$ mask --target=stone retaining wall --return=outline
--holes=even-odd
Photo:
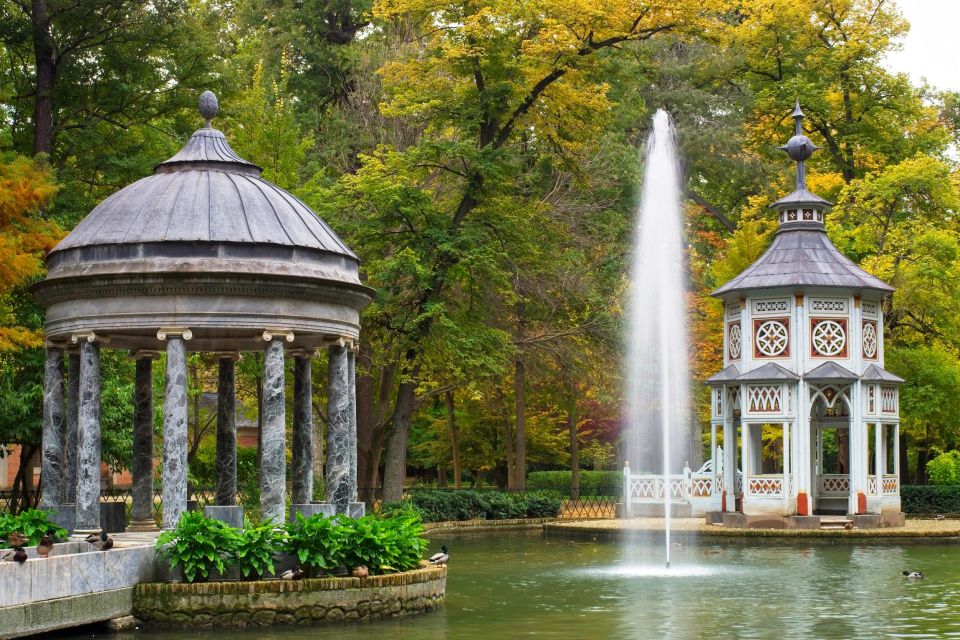
[[[152,625],[165,626],[223,627],[265,626],[279,624],[308,624],[400,616],[435,609],[443,603],[445,595],[446,567],[427,567],[410,572],[365,578],[326,578],[291,581],[278,580],[246,582],[178,583],[147,583],[136,585],[132,602],[134,615]]]

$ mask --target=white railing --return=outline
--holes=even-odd
[[[663,504],[665,496],[669,490],[671,504],[691,504],[695,511],[718,507],[712,501],[718,500],[723,488],[723,476],[714,474],[712,461],[708,461],[695,472],[686,466],[681,474],[671,474],[665,477],[658,474],[632,474],[628,464],[624,467],[623,485],[624,505],[627,514],[632,514],[631,505],[656,504]],[[743,480],[741,472],[737,471],[736,482],[738,493],[742,491]],[[718,470],[722,473],[722,464]]]
[[[712,489],[714,479],[712,475],[692,474],[690,482],[690,496],[696,498],[708,498],[713,494]]]
[[[784,478],[782,474],[780,475],[769,475],[749,476],[747,479],[747,489],[746,494],[750,496],[775,497],[782,497],[784,494]]]
[[[645,475],[630,475],[626,481],[628,485],[627,496],[632,503],[663,503],[666,493],[666,486],[670,485],[670,501],[676,503],[683,503],[687,498],[685,474],[672,474],[665,477],[661,475]]]
[[[840,496],[845,496],[849,494],[850,486],[850,480],[848,475],[832,474],[822,474],[818,476],[818,494],[825,496],[833,495]]]

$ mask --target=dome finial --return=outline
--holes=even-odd
[[[211,129],[211,122],[218,112],[218,101],[216,95],[209,90],[202,93],[199,99],[199,110],[201,115],[206,121],[206,127]]]
[[[810,158],[815,151],[819,149],[803,132],[802,123],[804,115],[800,108],[799,98],[797,98],[794,111],[791,115],[795,120],[795,133],[786,144],[778,148],[787,153],[789,157],[797,163],[796,189],[801,190],[806,189],[805,166],[805,161]]]

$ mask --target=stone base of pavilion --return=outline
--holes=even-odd
[[[837,523],[849,524],[850,528],[861,529],[878,529],[904,526],[906,516],[901,512],[886,511],[880,514],[848,515],[811,515],[807,516],[751,515],[741,513],[712,511],[706,514],[705,523],[736,529],[781,529],[804,530],[819,530],[827,526],[837,526]]]

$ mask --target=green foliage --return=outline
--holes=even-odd
[[[314,577],[318,571],[326,571],[337,566],[341,545],[341,539],[336,530],[339,521],[319,514],[307,518],[298,512],[294,521],[287,524],[286,550],[296,557],[300,567]]]
[[[5,513],[0,513],[0,538],[5,539],[10,533],[17,532],[28,538],[27,546],[35,546],[48,531],[53,530],[55,539],[66,539],[67,531],[49,519],[50,513],[42,510],[34,509],[28,509],[16,515]],[[6,543],[0,543],[0,548],[6,548]]]
[[[929,481],[936,485],[960,485],[960,451],[953,450],[941,454],[927,462],[926,468]]]
[[[339,564],[351,569],[360,566],[366,566],[372,574],[410,570],[418,567],[427,543],[423,536],[423,529],[419,516],[414,512],[407,510],[386,518],[370,515],[355,519],[339,517],[336,532],[340,545],[337,557]]]
[[[234,564],[246,579],[256,580],[262,578],[265,573],[274,573],[273,555],[285,544],[285,532],[274,527],[270,520],[258,526],[252,526],[249,521],[245,521],[245,528],[238,532],[238,539],[236,543],[236,554]]]
[[[157,538],[156,547],[158,556],[167,560],[172,568],[180,568],[186,581],[191,583],[206,581],[214,569],[222,575],[235,557],[240,538],[236,530],[222,522],[205,517],[203,513],[197,511],[184,513],[175,529],[163,533]]]
[[[900,490],[901,502],[901,507],[904,513],[909,514],[960,514],[960,485],[903,485]]]
[[[597,471],[581,470],[579,474],[581,497],[610,496],[619,496],[622,490],[623,474],[619,471]],[[563,471],[542,471],[532,472],[527,475],[527,488],[531,490],[548,490],[569,497],[571,488],[571,470]]]
[[[387,504],[384,509],[387,514],[394,514],[408,508],[415,509],[424,522],[434,522],[469,520],[557,517],[563,504],[559,498],[541,493],[523,494],[499,491],[447,490],[418,490],[408,499]]]

